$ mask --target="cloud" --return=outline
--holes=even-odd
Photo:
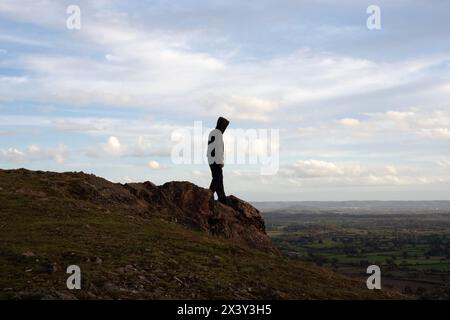
[[[281,175],[291,184],[296,186],[311,187],[321,187],[332,186],[337,187],[360,186],[394,186],[417,185],[437,183],[441,183],[445,181],[442,177],[424,176],[417,173],[414,175],[402,175],[397,168],[391,165],[383,166],[366,166],[356,163],[337,163],[328,161],[316,160],[299,160],[281,169]]]
[[[360,121],[357,119],[350,118],[346,118],[338,121],[338,123],[342,125],[342,126],[349,127],[356,127],[360,125]]]
[[[450,159],[441,159],[443,160],[439,160],[435,161],[436,165],[437,165],[442,168],[445,169],[450,169]]]
[[[369,113],[365,112],[359,115],[365,119],[345,118],[335,121],[322,122],[314,126],[304,127],[298,128],[297,131],[300,135],[313,137],[315,139],[331,137],[337,140],[343,141],[358,140],[367,144],[385,142],[387,138],[390,142],[395,141],[400,137],[404,140],[409,140],[413,143],[418,143],[418,138],[438,140],[443,140],[450,139],[450,111],[442,109],[426,110],[419,108],[411,108],[405,111],[391,110],[380,113]]]
[[[21,163],[26,162],[26,155],[21,151],[15,148],[9,148],[5,150],[1,149],[0,150],[0,157],[3,161],[17,163]]]
[[[416,110],[404,111],[390,111],[383,113],[368,114],[371,118],[371,122],[376,125],[381,129],[382,126],[392,126],[398,130],[434,139],[450,139],[450,111],[444,110],[422,110],[414,109]]]
[[[386,170],[388,174],[393,175],[398,175],[398,171],[395,167],[391,166],[386,166]]]
[[[149,168],[154,169],[156,170],[161,168],[161,165],[156,161],[152,160],[148,162],[147,165]]]
[[[96,158],[109,157],[116,157],[123,156],[127,150],[127,146],[121,143],[118,138],[114,136],[110,136],[105,143],[98,145],[94,147],[90,147],[87,152],[87,156]]]
[[[424,129],[424,130],[423,134],[427,136],[432,138],[443,139],[450,139],[450,129],[448,128],[436,128],[432,129]]]
[[[217,96],[208,98],[204,104],[206,108],[231,119],[249,120],[256,121],[261,121],[265,122],[270,120],[270,115],[279,108],[280,102],[275,99],[270,99],[253,96],[240,96],[232,95],[228,97],[221,97]]]
[[[159,136],[151,138],[147,136],[137,136],[131,135],[127,137],[127,143],[124,142],[116,136],[109,136],[106,142],[92,146],[87,147],[86,156],[94,158],[116,158],[135,157],[164,156],[169,156],[171,147],[172,145],[170,141],[170,133],[161,140]]]
[[[119,154],[122,150],[123,148],[119,141],[116,137],[112,136],[110,137],[109,137],[107,142],[104,146],[104,150],[109,153],[112,154]]]
[[[206,173],[206,172],[198,170],[192,170],[191,174],[196,177],[205,178],[209,177]]]
[[[329,162],[314,160],[299,160],[292,166],[295,168],[295,172],[301,177],[320,177],[339,176],[344,174],[344,171],[333,163]]]
[[[69,154],[69,148],[61,143],[58,147],[54,148],[50,147],[51,148],[43,148],[38,145],[33,145],[29,146],[27,151],[27,155],[31,160],[42,159],[50,159],[62,165],[66,160]]]
[[[30,46],[45,47],[49,47],[50,45],[49,43],[44,41],[40,41],[35,39],[20,37],[21,36],[4,35],[0,34],[0,40],[3,42],[16,44]],[[4,54],[9,53],[5,50],[1,49],[0,53]]]
[[[57,2],[49,0],[42,0],[19,2],[12,0],[3,0],[0,4],[0,15],[5,16],[16,21],[41,26],[65,26],[65,21],[66,17],[65,12],[66,8],[62,2]]]
[[[26,77],[18,76],[20,77],[14,76],[0,76],[0,83],[9,83],[14,85],[17,84],[22,84],[28,82],[28,78]]]
[[[339,166],[334,163],[325,161],[317,160],[298,160],[292,166],[296,175],[296,176],[304,178],[330,177],[337,177],[347,175],[354,175],[361,172],[361,168],[358,166],[350,166],[346,167],[342,166]]]
[[[24,53],[11,61],[11,65],[33,75],[25,87],[11,83],[0,92],[17,101],[46,101],[81,106],[103,105],[117,107],[140,108],[157,111],[163,108],[165,113],[175,115],[182,111],[191,115],[206,116],[218,113],[248,121],[263,122],[281,117],[287,108],[304,107],[310,104],[326,103],[334,99],[379,93],[384,90],[400,91],[427,81],[436,68],[449,60],[447,55],[436,55],[418,59],[409,59],[391,62],[378,62],[367,59],[313,49],[300,48],[278,55],[235,59],[222,55],[198,45],[211,35],[194,30],[183,30],[146,29],[130,22],[126,16],[119,19],[113,15],[106,15],[99,19],[87,19],[76,40],[102,55],[58,54],[52,51],[38,54]],[[9,0],[2,10],[8,14],[14,13],[27,19],[33,10],[23,10]],[[438,87],[445,81],[434,80],[431,85]],[[52,6],[51,12],[60,10],[59,6]],[[51,6],[51,2],[45,1],[42,5]]]
[[[69,156],[69,148],[65,145],[61,144],[56,147],[42,147],[38,145],[31,145],[25,150],[20,150],[16,148],[11,148],[4,150],[0,148],[0,158],[3,161],[13,163],[26,163],[45,160],[52,160],[59,164],[63,164]]]
[[[125,62],[125,59],[119,56],[117,56],[110,54],[106,54],[105,57],[106,60],[112,62]]]

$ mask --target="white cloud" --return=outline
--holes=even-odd
[[[376,125],[381,129],[384,126],[392,126],[400,131],[411,133],[429,138],[446,139],[450,138],[450,111],[442,110],[421,110],[416,108],[416,110],[404,111],[390,111],[383,113],[367,114],[371,118],[369,121]]]
[[[160,169],[161,167],[161,166],[157,161],[153,160],[152,160],[148,162],[147,166],[152,169]]]
[[[443,160],[438,160],[434,162],[440,167],[446,169],[450,169],[450,159],[441,159]]]
[[[125,59],[119,56],[114,55],[110,54],[106,54],[108,55],[105,55],[105,59],[108,61],[113,62],[118,62],[118,63],[126,61],[125,60]]]
[[[161,133],[156,136],[147,135],[145,136],[130,134],[128,136],[124,135],[123,138],[127,137],[125,142],[121,139],[115,136],[109,136],[106,142],[88,147],[86,154],[89,157],[97,158],[118,157],[138,157],[161,156],[169,156],[172,145],[170,138],[170,132],[163,136]]]
[[[114,136],[110,136],[105,143],[95,146],[89,148],[87,152],[87,156],[96,158],[109,157],[117,157],[121,156],[125,154],[127,150],[127,146],[121,143],[118,138]]]
[[[195,170],[194,170],[190,173],[193,173],[191,174],[197,177],[204,178],[208,177],[205,171]]]
[[[391,175],[398,175],[398,172],[396,168],[392,166],[387,166],[386,168],[387,172]]]
[[[366,166],[356,163],[337,163],[328,161],[316,160],[299,160],[291,165],[286,166],[280,170],[282,178],[288,181],[291,185],[307,187],[323,187],[332,186],[337,187],[360,186],[394,186],[417,185],[435,183],[440,183],[446,180],[441,177],[429,176],[424,176],[417,173],[413,175],[402,175],[397,168],[391,165],[383,166]]]
[[[212,96],[205,100],[205,106],[208,110],[212,110],[217,114],[221,114],[226,117],[231,119],[235,119],[259,121],[270,121],[270,115],[279,108],[280,102],[275,99],[271,99],[254,96],[242,96],[232,95],[228,97]]]
[[[43,148],[38,145],[31,145],[29,146],[26,154],[30,161],[37,160],[46,159],[50,159],[60,164],[64,163],[69,155],[69,148],[65,145],[61,144],[56,147],[47,147]]]
[[[32,46],[45,47],[49,47],[50,45],[48,42],[36,40],[37,39],[26,38],[18,36],[0,34],[0,40],[3,42],[7,42],[22,45]],[[6,54],[7,52],[8,51],[2,49],[1,51],[0,49],[0,53]]]
[[[17,21],[22,22],[45,26],[65,26],[65,21],[66,17],[65,12],[66,8],[62,2],[57,2],[49,0],[44,0],[22,1],[20,2],[12,0],[2,0],[0,4],[0,14]]]
[[[345,118],[340,120],[339,119],[338,123],[344,126],[349,127],[355,127],[359,125],[360,123],[360,121],[356,119],[350,118]]]
[[[110,20],[106,16],[105,20],[88,20],[77,40],[83,45],[90,46],[100,52],[104,52],[103,59],[74,56],[62,56],[54,54],[23,54],[10,63],[35,76],[27,82],[30,90],[15,87],[11,84],[0,91],[11,99],[20,100],[51,101],[74,105],[91,106],[95,104],[119,107],[138,107],[176,114],[181,110],[200,116],[221,113],[237,119],[252,121],[267,121],[282,116],[285,107],[302,107],[311,103],[326,102],[332,99],[375,93],[385,89],[394,90],[415,84],[426,79],[428,69],[449,60],[449,56],[431,56],[424,59],[411,59],[399,62],[379,63],[365,59],[307,49],[302,49],[278,56],[255,59],[235,60],[195,48],[195,44],[203,34],[191,30],[172,32],[164,30],[146,30],[133,25],[126,19]],[[8,1],[3,11],[12,11],[27,16],[27,11]],[[344,118],[343,125],[349,124]]]
[[[19,76],[0,76],[0,82],[14,84],[12,85],[19,84],[23,84],[29,81],[27,77]]]
[[[25,163],[37,161],[48,160],[52,160],[59,164],[63,164],[69,155],[69,148],[62,144],[61,144],[56,147],[41,147],[38,145],[30,145],[26,150],[22,151],[16,148],[11,148],[4,150],[0,148],[0,158],[7,162],[16,163]]]
[[[9,148],[5,150],[1,149],[0,150],[0,158],[2,158],[2,161],[17,163],[21,163],[26,162],[26,155],[22,152],[19,150],[15,148]]]
[[[116,137],[112,136],[111,135],[108,139],[107,143],[104,146],[104,150],[109,153],[115,155],[119,154],[122,150],[123,148],[120,142]]]
[[[432,138],[443,139],[450,139],[450,129],[448,128],[436,128],[432,129],[423,129],[423,131],[424,135],[425,135]]]
[[[292,165],[297,176],[302,177],[310,178],[319,177],[330,177],[341,176],[345,174],[345,168],[339,167],[335,164],[331,162],[322,161],[318,160],[299,160]]]
[[[299,134],[310,136],[316,138],[322,137],[323,138],[332,137],[337,140],[348,141],[351,139],[363,141],[367,144],[371,142],[379,143],[381,141],[394,141],[400,136],[413,142],[417,142],[417,138],[436,139],[450,139],[450,111],[442,109],[428,110],[417,108],[411,108],[410,110],[402,111],[392,110],[380,113],[365,113],[358,115],[366,118],[362,120],[351,118],[345,118],[335,121],[322,122],[316,125],[302,128],[298,128]]]

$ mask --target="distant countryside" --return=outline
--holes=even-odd
[[[323,202],[255,203],[263,212],[268,233],[279,248],[287,255],[314,262],[318,265],[332,268],[337,272],[363,280],[367,278],[366,267],[373,264],[380,266],[382,273],[382,287],[392,288],[420,299],[450,299],[450,203],[443,201],[413,202],[375,202]]]

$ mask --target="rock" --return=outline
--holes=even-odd
[[[255,248],[276,254],[280,254],[266,234],[264,221],[261,216],[259,211],[248,203],[234,196],[227,197],[227,205],[214,201],[210,190],[199,187],[189,182],[170,182],[158,187],[150,183],[145,183],[141,184],[135,183],[126,185],[130,192],[139,198],[142,204],[147,203],[148,208],[157,209],[161,214],[170,215],[171,220],[195,229],[199,229],[214,235],[220,236],[244,243]]]
[[[31,251],[27,251],[21,254],[24,256],[27,257],[33,257],[36,255]]]
[[[125,273],[126,273],[126,269],[122,267],[120,267],[116,269],[117,272],[122,274]]]
[[[87,298],[90,299],[98,300],[101,298],[93,293],[94,292],[89,291],[86,294]]]
[[[111,282],[107,282],[103,285],[103,289],[107,290],[108,291],[119,291],[120,289],[121,288],[117,286]]]
[[[138,276],[139,280],[147,282],[148,281],[146,277],[141,275]]]
[[[184,285],[184,282],[177,277],[175,276],[172,278],[177,281],[180,285]]]
[[[51,273],[54,273],[60,270],[60,269],[57,263],[55,262],[56,263],[52,263],[51,266]]]
[[[64,292],[55,291],[55,295],[56,295],[58,299],[63,300],[78,300],[78,298],[73,294],[72,293]]]

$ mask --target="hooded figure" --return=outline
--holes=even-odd
[[[209,135],[208,142],[208,148],[207,155],[212,175],[212,181],[209,188],[214,194],[216,192],[218,196],[218,200],[226,205],[226,196],[224,191],[223,180],[223,174],[222,169],[224,165],[224,151],[223,134],[229,124],[228,120],[222,117],[219,117],[216,127]]]

